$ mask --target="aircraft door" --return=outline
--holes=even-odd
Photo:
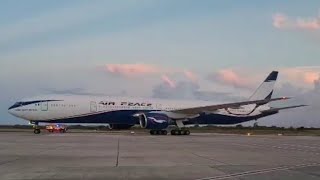
[[[92,101],[90,103],[90,111],[93,112],[97,112],[97,106],[96,102]]]
[[[39,103],[41,104],[41,111],[48,111],[48,101],[44,102]]]

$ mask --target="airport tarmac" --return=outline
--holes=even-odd
[[[59,179],[110,179],[114,180],[121,179],[181,179],[185,180],[200,179],[206,180],[213,179],[312,179],[320,179],[320,137],[294,136],[254,136],[210,134],[193,134],[189,136],[166,136],[132,135],[128,133],[111,134],[105,133],[79,133],[51,134],[45,133],[36,135],[31,132],[0,132],[0,180],[11,179],[48,179],[52,180]]]

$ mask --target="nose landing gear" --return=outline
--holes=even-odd
[[[31,122],[29,123],[33,124],[34,134],[40,134],[41,132],[41,131],[38,125],[40,124],[37,122]]]
[[[40,134],[41,132],[41,130],[39,129],[34,129],[34,134]]]

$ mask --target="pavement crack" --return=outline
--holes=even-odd
[[[117,149],[117,154],[116,163],[115,167],[118,167],[119,163],[119,158],[120,144],[120,138],[118,138]]]
[[[22,157],[24,156],[20,157],[10,160],[3,162],[0,163],[0,166],[6,165],[14,162],[20,160],[27,159],[27,157]],[[35,153],[31,153],[30,155],[38,155],[43,153],[46,152],[53,150],[55,150],[64,146],[59,146],[53,149],[48,149],[39,151]]]
[[[0,166],[5,165],[9,163],[15,162],[16,161],[22,158],[14,158],[16,159],[6,161],[1,163],[0,162]]]
[[[193,152],[188,152],[195,156],[203,159],[209,160],[215,162],[220,163],[224,165],[232,165],[227,163],[226,163],[222,161],[220,161],[211,157],[203,156]]]
[[[320,164],[318,163],[313,163],[309,164],[303,164],[292,166],[286,166],[278,167],[263,169],[248,171],[237,173],[223,175],[219,176],[209,177],[198,179],[195,180],[218,180],[235,178],[239,178],[245,176],[249,176],[259,174],[263,174],[272,172],[277,171],[282,171],[295,169],[314,166],[319,166]]]

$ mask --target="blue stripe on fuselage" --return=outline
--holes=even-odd
[[[104,112],[96,114],[85,115],[76,117],[66,118],[53,120],[39,121],[40,122],[60,123],[93,123],[97,124],[102,123],[121,124],[137,124],[138,122],[138,118],[132,116],[137,113],[146,113],[150,111],[148,110],[117,110],[119,111],[114,111]]]
[[[133,117],[134,114],[139,113],[144,113],[151,112],[148,110],[120,110],[116,111],[103,112],[97,114],[83,115],[85,116],[67,118],[54,120],[44,121],[39,121],[39,122],[62,123],[93,123],[97,124],[101,123],[120,124],[139,124],[138,119],[139,118]],[[202,115],[196,118],[190,119],[186,122],[183,123],[187,124],[218,124],[216,125],[223,124],[228,125],[232,124],[236,124],[257,119],[277,113],[278,112],[272,113],[265,113],[254,116],[231,116],[219,114],[210,114]]]

